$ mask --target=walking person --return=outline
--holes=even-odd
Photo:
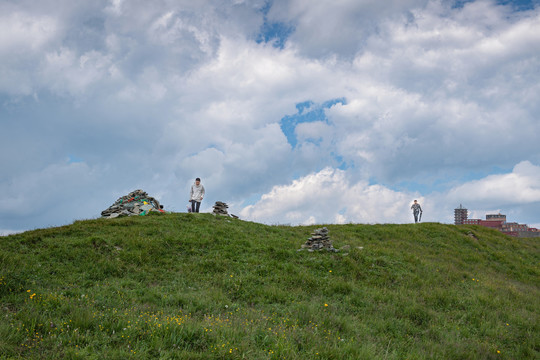
[[[422,210],[420,204],[416,201],[418,200],[414,200],[414,202],[411,208],[413,211],[413,212],[415,223],[418,223],[421,219],[422,214]]]
[[[191,211],[193,213],[199,213],[199,210],[201,202],[202,201],[205,194],[205,189],[201,182],[200,178],[196,178],[195,182],[191,187],[190,193]]]

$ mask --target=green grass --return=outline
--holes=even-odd
[[[297,251],[317,226],[270,226],[204,214],[168,214],[151,216],[79,221],[67,226],[37,230],[0,238],[0,359],[421,359],[540,359],[540,242],[536,239],[511,238],[488,228],[430,223],[402,225],[327,225],[335,248],[351,247],[339,253]]]

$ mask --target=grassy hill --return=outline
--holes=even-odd
[[[536,239],[515,239],[486,228],[432,223],[401,225],[327,225],[335,248],[347,248],[337,253],[297,251],[317,226],[270,226],[204,214],[168,214],[154,216],[78,221],[68,226],[37,230],[0,238],[0,359],[399,359],[540,359],[540,242]]]

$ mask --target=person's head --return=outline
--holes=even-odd
[[[417,200],[414,200],[415,205],[417,202]]]
[[[196,185],[199,185],[201,180],[199,180],[201,179],[197,177],[195,180]]]

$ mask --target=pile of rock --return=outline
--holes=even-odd
[[[135,190],[120,198],[112,205],[107,209],[101,212],[102,217],[107,218],[114,218],[122,216],[145,215],[153,211],[163,212],[163,207],[155,198],[151,197],[145,192],[141,190]]]
[[[334,248],[328,234],[329,233],[328,228],[324,227],[319,229],[314,230],[311,235],[312,235],[302,246],[300,250],[307,249],[311,252],[317,250],[326,250],[332,252],[338,252],[339,250]]]
[[[213,213],[214,215],[229,216],[237,219],[239,217],[238,216],[231,214],[228,213],[228,205],[225,203],[220,201],[216,201],[215,205],[213,207]]]

